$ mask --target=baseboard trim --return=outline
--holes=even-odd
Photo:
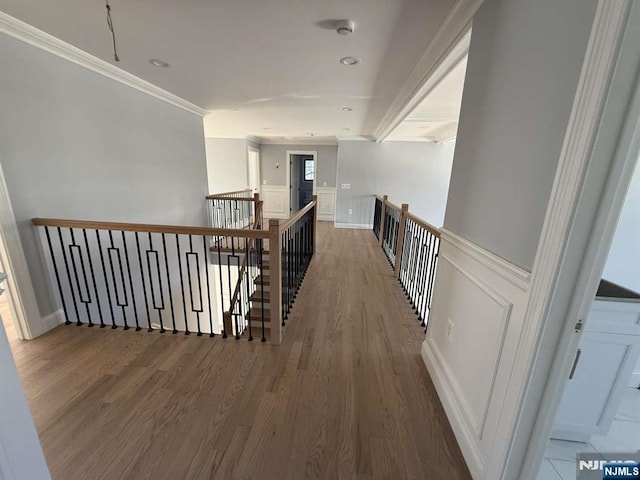
[[[335,223],[334,226],[335,228],[346,229],[367,229],[372,230],[373,228],[373,224],[362,224],[340,223]]]
[[[430,377],[435,387],[442,405],[471,474],[473,478],[481,478],[485,468],[481,453],[477,450],[473,432],[468,428],[463,411],[457,400],[453,389],[443,373],[443,369],[435,355],[434,356],[430,350],[426,339],[422,344],[421,355],[426,366]]]
[[[45,333],[61,324],[65,323],[65,315],[63,309],[59,309],[51,313],[41,318],[41,322],[43,327],[42,333]]]
[[[329,221],[333,222],[335,219],[334,220],[334,215],[325,215],[319,214],[317,218],[318,221]]]

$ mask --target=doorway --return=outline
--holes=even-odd
[[[288,209],[290,217],[310,202],[313,198],[316,191],[317,163],[317,151],[287,151],[287,168],[286,172],[289,189],[288,201],[289,205]]]
[[[575,352],[570,373],[565,385],[538,476],[538,480],[577,480],[576,461],[579,455],[587,461],[592,457],[614,460],[610,455],[616,452],[640,452],[640,347],[640,272],[637,268],[637,262],[640,257],[640,165],[636,164],[635,170],[613,238],[595,300],[591,304],[582,336]]]
[[[248,182],[249,188],[251,188],[254,194],[256,193],[260,193],[260,185],[261,181],[260,170],[260,151],[250,146],[249,146],[247,151],[248,167]]]

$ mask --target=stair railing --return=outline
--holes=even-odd
[[[409,212],[409,204],[403,204],[400,208],[388,201],[388,195],[381,197],[375,196],[373,231],[404,291],[422,326],[426,327],[432,299],[438,260],[441,233],[439,229]]]
[[[258,216],[257,206],[260,200],[258,193],[253,193],[251,188],[236,191],[212,194],[206,197],[209,221],[209,225],[213,228],[230,228],[234,229],[251,228]]]
[[[270,266],[278,266],[271,272],[271,319],[281,319],[280,329],[272,322],[272,339],[272,343],[280,343],[282,335],[282,327],[285,327],[288,318],[311,261],[316,249],[317,196],[313,195],[313,200],[289,219],[270,219],[269,239],[270,251]]]
[[[230,303],[229,308],[224,314],[225,329],[233,333],[237,340],[246,329],[249,333],[248,340],[253,341],[253,333],[256,328],[261,332],[261,341],[266,342],[265,330],[270,326],[265,324],[265,320],[268,320],[268,312],[265,305],[265,282],[258,279],[265,279],[264,257],[265,255],[263,238],[254,238],[249,240],[245,246],[243,258],[235,288]],[[256,201],[254,220],[251,228],[255,230],[262,230],[262,201]],[[258,308],[254,308],[253,304],[256,298],[260,298],[260,301],[256,301]]]
[[[230,281],[240,267],[240,252],[245,245],[261,245],[268,237],[269,231],[254,229],[234,229],[51,219],[36,218],[31,222],[39,231],[43,254],[50,268],[52,282],[68,324],[142,330],[191,334],[227,337],[230,332],[224,322],[225,302],[225,286],[230,290],[235,283]],[[215,298],[214,288],[220,288],[220,305]]]

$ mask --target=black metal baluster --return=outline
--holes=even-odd
[[[71,292],[74,308],[76,315],[76,319],[77,325],[81,325],[77,303],[74,288],[73,290],[72,280],[69,267],[65,248],[60,227],[57,227],[58,235],[61,247],[62,254],[69,285]]]
[[[205,268],[207,291],[207,297],[209,317],[210,331],[210,337],[214,337],[215,335],[213,327],[213,323],[211,303],[210,281],[209,276],[209,251],[207,243],[207,237],[203,235],[203,256],[205,264]]]
[[[222,328],[223,332],[222,337],[227,338],[226,326],[225,321],[224,298],[224,288],[222,270],[222,266],[223,266],[221,258],[221,252],[220,237],[218,236],[217,248],[218,264],[219,279],[220,287],[220,294],[222,317]]]
[[[123,265],[122,264],[120,250],[114,246],[113,235],[112,231],[108,230],[111,247],[108,250],[110,268],[114,287],[114,291],[117,305],[121,307],[124,321],[124,330],[128,330],[129,328],[126,316],[125,306],[128,306],[128,302],[125,282]],[[113,257],[110,253],[116,251],[119,266],[124,298],[123,303],[120,300],[113,262]]]
[[[253,249],[249,250],[249,239],[246,237],[245,242],[247,246],[247,254],[246,283],[247,288],[246,290],[247,310],[247,314],[249,334],[249,341],[253,340],[252,328],[251,319],[251,313],[252,309],[251,304],[251,287],[250,283],[251,257],[251,253]]]
[[[439,254],[440,238],[435,238],[433,250],[433,257],[431,261],[431,270],[429,278],[429,284],[428,299],[427,304],[430,311],[431,308],[431,303],[433,291],[433,287],[435,272],[437,265]]]
[[[66,304],[64,297],[62,286],[53,248],[49,231],[48,226],[44,226],[45,233],[51,256],[56,280],[65,316],[65,324],[67,325],[72,323],[69,319],[68,312]]]
[[[84,262],[80,247],[76,244],[75,237],[75,233],[73,228],[69,228],[70,232],[72,244],[69,247],[69,252],[73,269],[76,286],[78,290],[78,295],[80,302],[84,304],[88,320],[88,326],[93,328],[93,323],[90,314],[89,304],[91,301]],[[84,298],[78,273],[78,266],[74,254],[74,248],[77,253],[79,258],[85,286],[88,298]],[[78,326],[83,325],[79,318],[76,325]]]
[[[112,322],[112,330],[118,328],[115,322],[115,318],[109,284],[106,267],[104,259],[104,253],[102,247],[99,230],[95,229],[100,256],[101,262],[107,294]],[[103,326],[101,324],[101,329]]]
[[[420,241],[421,247],[421,255],[420,268],[418,274],[418,278],[417,282],[419,287],[416,293],[416,313],[419,321],[423,321],[423,316],[421,314],[421,310],[424,303],[424,299],[426,288],[426,276],[428,268],[429,237],[428,232],[422,227],[420,231],[421,235]]]
[[[199,268],[199,257],[197,253],[193,251],[193,245],[192,236],[189,234],[189,250],[186,254],[187,271],[191,308],[192,312],[196,313],[197,327],[197,336],[202,336],[200,320],[200,313],[204,312],[202,292],[201,276]],[[195,274],[197,275],[199,302],[199,309],[196,309],[194,300],[192,280],[191,262],[189,260],[190,256],[195,258]]]
[[[162,278],[160,270],[160,258],[158,252],[153,249],[152,235],[148,232],[149,246],[149,250],[146,251],[147,262],[153,306],[158,314],[160,326],[160,333],[165,333],[165,330],[162,316],[162,312],[165,308],[164,295],[164,291],[162,282]],[[159,288],[159,292],[161,304],[158,306],[156,303],[155,291],[153,283],[153,279],[151,269],[151,262],[150,258],[151,254],[155,254],[155,262]]]
[[[131,291],[132,304],[134,312],[134,318],[136,326],[136,331],[140,331],[141,327],[139,326],[139,322],[137,308],[135,300],[135,292],[133,284],[131,269],[128,251],[128,247],[126,241],[125,233],[126,232],[122,231],[122,239],[125,255],[125,261],[127,269]],[[123,288],[125,288],[124,285],[123,283]]]
[[[84,241],[86,249],[92,281],[94,289],[100,322],[100,326],[102,329],[105,325],[103,320],[103,316],[101,308],[98,290],[95,275],[92,259],[91,252],[89,246],[87,234],[86,229],[82,229]]]
[[[170,305],[172,320],[173,334],[177,334],[177,329],[176,327],[175,316],[173,298],[172,292],[170,272],[168,260],[167,256],[167,252],[165,234],[161,234],[164,256],[166,273]]]
[[[150,312],[148,303],[148,299],[145,281],[144,274],[139,237],[139,233],[135,231],[136,247],[138,256],[141,278],[142,285],[148,324],[148,332],[151,332],[153,330],[151,324]]]
[[[176,241],[176,248],[177,254],[179,275],[180,281],[180,290],[182,298],[184,319],[185,329],[185,335],[190,335],[188,324],[186,305],[186,301],[184,293],[184,285],[181,257],[179,233],[175,235]],[[177,331],[174,326],[174,333],[177,333]]]

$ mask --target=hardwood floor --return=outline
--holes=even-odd
[[[11,341],[27,396],[53,478],[57,480],[92,479],[379,479],[471,479],[419,353],[424,335],[370,230],[334,230],[330,224],[320,223],[318,250],[306,277],[279,347],[243,340],[202,337],[63,326],[31,342]]]

